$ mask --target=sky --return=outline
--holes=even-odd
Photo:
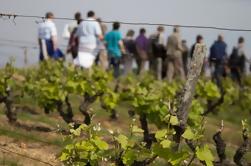
[[[36,15],[43,16],[48,11],[52,11],[56,17],[67,17],[72,18],[76,11],[80,11],[84,17],[89,10],[94,10],[97,16],[106,21],[141,22],[172,24],[179,25],[179,24],[188,25],[213,26],[221,27],[251,29],[251,21],[249,21],[251,14],[251,0],[102,0],[41,0],[0,0],[0,13],[11,13],[27,15]],[[15,21],[4,18],[0,19],[0,67],[4,65],[11,57],[14,57],[16,65],[20,67],[24,66],[24,50],[18,46],[34,45],[37,43],[37,22],[43,21],[38,19],[16,18]],[[222,34],[228,46],[228,53],[231,53],[232,48],[236,43],[239,36],[243,36],[246,42],[245,47],[247,56],[251,58],[251,32],[235,32],[221,31],[217,30],[181,28],[181,32],[182,38],[187,40],[189,47],[194,43],[197,34],[202,34],[208,47],[216,40],[218,34]],[[58,29],[59,39],[60,44],[65,44],[67,41],[61,37],[64,26],[70,21],[62,20],[54,20]],[[33,48],[28,48],[28,64],[36,64],[38,60],[38,50]],[[128,29],[134,29],[137,33],[141,26],[135,26],[121,25],[121,31],[125,34]],[[156,26],[145,26],[148,36],[155,31]],[[165,32],[166,38],[172,31],[172,27],[167,27]],[[6,42],[6,40],[13,40],[19,42]],[[111,29],[111,24],[107,26]],[[13,46],[5,46],[11,44]]]

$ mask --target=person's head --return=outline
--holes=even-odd
[[[95,17],[95,15],[94,11],[89,11],[87,14],[88,19],[89,18],[91,18]]]
[[[140,34],[144,35],[146,32],[147,31],[143,28],[141,28],[139,32]]]
[[[82,19],[81,17],[81,13],[80,12],[76,12],[74,16],[75,20],[78,21]]]
[[[245,40],[244,39],[243,37],[239,37],[238,42],[238,44],[243,44]]]
[[[51,12],[47,12],[45,16],[46,19],[53,19],[54,18],[54,14]]]
[[[202,43],[203,39],[204,38],[200,35],[197,35],[196,39],[196,43]]]
[[[120,23],[118,22],[114,22],[113,25],[113,30],[119,30],[120,26]]]
[[[179,26],[175,26],[173,29],[174,34],[175,33],[179,33],[180,31]]]
[[[165,31],[163,30],[165,30],[163,26],[158,26],[157,29],[158,32],[161,33]]]
[[[133,37],[135,33],[134,30],[130,29],[130,31],[129,29],[126,35],[128,37]]]
[[[223,36],[222,35],[218,35],[218,41],[223,42],[224,40]]]

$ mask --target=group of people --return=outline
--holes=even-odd
[[[213,69],[212,77],[220,88],[221,89],[223,89],[221,82],[221,78],[224,77],[229,76],[241,86],[242,84],[242,77],[246,72],[246,62],[248,61],[245,54],[244,49],[244,42],[245,42],[243,37],[239,37],[238,41],[237,46],[234,47],[230,55],[228,55],[226,50],[227,46],[222,35],[219,35],[218,38],[211,47],[210,49],[209,62],[210,65]]]
[[[137,65],[137,74],[141,74],[145,72],[147,62],[149,62],[149,70],[155,75],[157,79],[165,79],[172,81],[175,77],[185,81],[188,71],[188,65],[190,60],[192,59],[196,43],[203,43],[203,38],[201,35],[197,35],[195,44],[189,49],[185,40],[181,39],[180,31],[179,27],[174,27],[173,32],[167,39],[166,43],[164,34],[165,28],[161,26],[157,27],[156,32],[148,37],[146,35],[146,29],[142,28],[139,30],[139,34],[135,37],[135,30],[129,30],[124,38],[120,30],[120,22],[114,22],[111,31],[107,32],[107,26],[99,19],[92,10],[87,13],[87,18],[83,20],[79,11],[75,15],[75,21],[67,26],[66,30],[68,31],[69,40],[67,50],[72,56],[74,65],[89,69],[95,64],[101,66],[104,70],[113,69],[114,73],[114,77],[118,77],[122,74],[127,74],[133,71],[133,61],[135,61]],[[234,49],[229,57],[226,52],[227,44],[223,41],[223,36],[219,35],[217,41],[211,46],[208,60],[210,68],[213,68],[212,77],[220,87],[221,85],[221,77],[228,74],[241,85],[241,76],[245,71],[245,64],[246,60],[244,51],[244,37],[239,37],[238,44]],[[56,59],[65,57],[58,47],[56,26],[53,22],[53,13],[49,12],[46,15],[46,20],[39,25],[38,35],[40,50],[40,61],[50,58]],[[123,66],[123,70],[121,70],[121,66]]]

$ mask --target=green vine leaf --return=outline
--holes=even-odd
[[[133,164],[133,163],[137,158],[136,159],[136,155],[135,151],[134,151],[130,149],[131,150],[127,150],[123,156],[123,160],[122,158],[124,164],[129,166]]]
[[[174,126],[179,124],[179,122],[177,116],[171,116],[170,119],[170,124]]]
[[[159,143],[161,144],[163,148],[170,148],[172,143],[170,140],[164,140]]]
[[[155,138],[158,140],[163,140],[167,134],[168,131],[165,129],[161,130],[160,130],[155,133]]]
[[[189,140],[193,140],[196,139],[196,136],[192,131],[190,127],[188,127],[183,134],[182,137]]]
[[[116,139],[120,145],[121,145],[122,149],[127,149],[128,145],[128,138],[124,135],[120,134],[117,138],[116,136]]]
[[[109,146],[106,142],[102,140],[98,137],[95,137],[95,139],[93,139],[94,144],[101,150],[108,150]]]
[[[207,166],[213,166],[214,157],[213,156],[208,146],[208,145],[203,146],[205,147],[196,147],[196,155],[199,160],[204,161],[205,161]]]
[[[132,133],[143,133],[144,131],[144,130],[135,125],[133,125],[132,129]]]

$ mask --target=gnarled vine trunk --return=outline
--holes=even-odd
[[[65,113],[64,108],[64,103],[61,101],[57,101],[56,103],[57,107],[57,111],[58,111],[60,115],[66,123],[70,123],[74,122],[73,117],[73,113],[71,105],[69,101],[68,96],[67,96],[65,100],[66,106],[67,106],[66,111]]]
[[[17,120],[15,109],[13,105],[13,101],[11,96],[11,92],[9,91],[7,91],[6,94],[6,96],[0,96],[0,103],[4,103],[4,104],[6,108],[6,115],[10,123],[15,123]]]
[[[178,149],[181,139],[181,137],[185,130],[187,122],[188,116],[188,110],[191,104],[193,97],[195,89],[195,87],[199,78],[202,68],[204,60],[204,58],[206,55],[206,46],[203,44],[196,44],[195,49],[193,56],[193,58],[190,64],[189,69],[187,80],[185,84],[184,88],[178,100],[179,101],[179,105],[177,113],[177,116],[179,120],[179,126],[175,127],[176,133],[174,137],[174,139],[177,144],[177,149]]]
[[[79,109],[81,113],[85,116],[84,123],[88,125],[91,123],[91,114],[88,112],[90,108],[91,104],[93,104],[99,96],[103,95],[101,94],[97,94],[93,96],[88,95],[90,94],[85,93],[84,96],[84,98],[80,105]]]
[[[234,156],[234,161],[236,164],[236,165],[240,166],[244,166],[248,165],[244,158],[244,155],[248,152],[249,146],[249,134],[247,129],[243,129],[243,134],[242,132],[243,140],[244,142],[242,144],[237,150]]]

